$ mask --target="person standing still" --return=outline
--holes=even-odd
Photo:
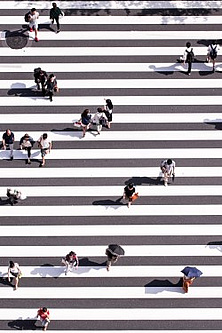
[[[40,137],[37,142],[38,142],[38,144],[41,150],[42,162],[40,165],[40,167],[44,166],[45,164],[45,155],[49,153],[50,153],[50,152],[52,148],[52,143],[50,139],[48,137],[47,133],[43,133],[42,137],[41,135]]]
[[[50,19],[52,20],[52,24],[54,24],[54,20],[56,21],[57,27],[57,33],[61,32],[60,31],[60,26],[59,17],[60,15],[64,16],[64,14],[57,5],[56,3],[52,3],[52,8],[50,10]]]
[[[38,36],[38,23],[37,21],[39,17],[39,13],[37,12],[35,8],[32,8],[29,15],[28,19],[29,23],[29,30],[31,33],[34,29],[35,33],[35,41],[37,42],[39,41]]]
[[[2,147],[5,151],[8,147],[10,150],[10,159],[13,160],[13,151],[14,137],[14,133],[9,129],[8,128],[4,134],[3,133],[2,140]]]
[[[39,309],[37,313],[37,319],[39,316],[39,318],[41,322],[43,327],[43,331],[46,331],[47,328],[49,323],[50,323],[50,315],[49,310],[45,307],[43,307]]]
[[[187,63],[188,65],[188,69],[187,74],[190,75],[191,75],[192,63],[194,61],[194,57],[193,48],[191,48],[191,44],[192,43],[188,42],[186,44],[186,49],[185,49],[183,57],[181,57],[181,61],[183,61],[183,64]]]

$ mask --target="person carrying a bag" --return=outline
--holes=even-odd
[[[103,111],[101,107],[97,108],[97,111],[92,120],[92,122],[96,124],[97,129],[97,133],[100,134],[101,131],[103,126],[106,126],[107,122],[107,118],[104,111]]]
[[[85,137],[85,134],[88,129],[89,129],[91,122],[91,118],[92,116],[89,109],[86,109],[82,112],[81,117],[81,125],[83,129],[83,133],[82,137]]]
[[[21,271],[18,263],[14,263],[13,261],[9,261],[8,274],[8,281],[11,282],[11,275],[13,276],[12,283],[13,285],[14,283],[14,289],[17,290],[18,288],[19,279],[21,278],[22,274],[22,272]]]
[[[57,84],[56,76],[54,74],[50,74],[47,80],[46,85],[46,95],[48,95],[51,102],[52,102],[52,97],[54,94],[54,92],[58,92],[59,90]]]
[[[124,188],[123,199],[128,199],[128,205],[127,203],[128,209],[134,200],[135,201],[138,197],[138,193],[135,193],[135,188],[133,183],[130,183]]]

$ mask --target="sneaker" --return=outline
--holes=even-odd
[[[11,156],[10,158],[11,162],[13,160],[13,156]]]
[[[168,186],[167,182],[164,182],[164,186],[167,187]]]
[[[57,33],[61,32],[59,31],[61,30],[57,30]]]
[[[35,41],[38,42],[40,40],[36,37],[35,36]]]
[[[31,28],[28,29],[30,30],[28,31],[33,32],[33,29]]]
[[[27,161],[27,164],[31,164],[31,162],[29,158]]]

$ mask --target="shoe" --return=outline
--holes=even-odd
[[[167,182],[164,182],[164,186],[167,187],[168,186]]]
[[[192,75],[190,74],[192,73],[188,73],[188,76]]]
[[[27,161],[27,164],[31,164],[31,162],[29,158]]]
[[[35,41],[38,42],[40,40],[36,37],[35,36]]]
[[[110,267],[108,266],[106,267],[107,271],[110,271]]]
[[[212,71],[215,72],[215,67],[213,67]]]
[[[59,31],[58,29],[56,33],[59,33],[60,32],[60,28]]]
[[[33,32],[33,29],[31,28],[28,29],[30,30],[28,31]]]
[[[10,158],[11,162],[13,160],[13,156],[11,156]]]

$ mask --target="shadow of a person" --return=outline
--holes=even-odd
[[[36,323],[37,319],[30,319],[24,320],[19,318],[19,319],[9,322],[8,325],[10,328],[20,330],[35,330],[40,328],[40,326],[37,326]],[[42,329],[42,326],[41,327]]]

